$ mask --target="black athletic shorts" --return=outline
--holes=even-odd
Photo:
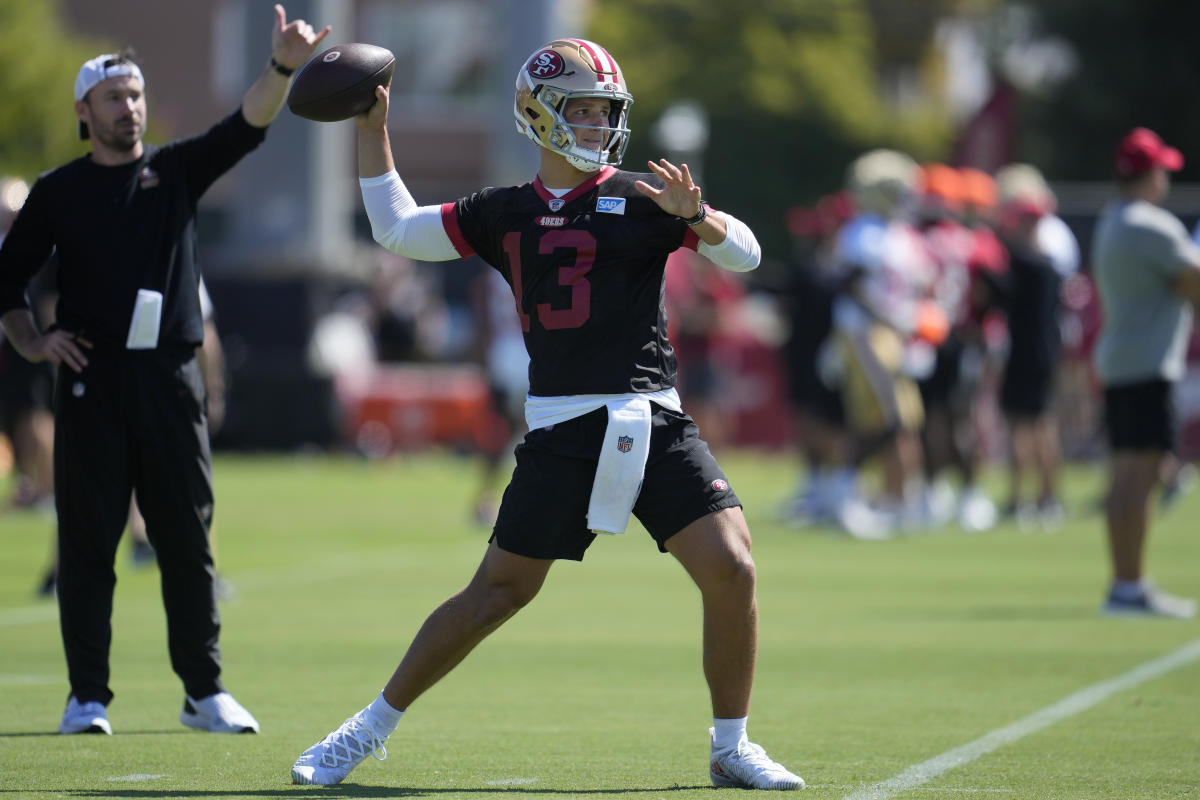
[[[1003,372],[1000,395],[1000,407],[1007,416],[1019,419],[1035,419],[1043,415],[1048,409],[1054,374],[1053,369],[1030,363],[1023,359],[1010,356]]]
[[[533,558],[581,560],[596,535],[588,529],[586,518],[596,466],[607,423],[607,411],[603,407],[573,420],[529,432],[516,451],[516,466],[511,481],[504,494],[492,537],[504,551]],[[665,540],[691,523],[715,511],[741,504],[691,418],[652,404],[651,442],[642,488],[632,511],[665,554]]]
[[[1178,437],[1179,429],[1172,394],[1173,383],[1163,380],[1151,381],[1105,387],[1104,392],[1106,423],[1110,448],[1114,450],[1141,450],[1174,451]]]

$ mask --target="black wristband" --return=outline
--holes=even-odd
[[[703,222],[707,216],[707,209],[705,204],[701,201],[697,214],[689,218],[681,218],[689,227],[693,227]]]
[[[270,61],[270,65],[276,72],[285,77],[291,77],[295,71],[295,68],[289,68],[279,63],[272,54]]]

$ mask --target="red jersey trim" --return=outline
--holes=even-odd
[[[546,189],[539,176],[533,181],[533,187],[538,196],[548,205],[555,200],[561,200],[563,206],[568,204],[617,172],[617,168],[610,166],[606,166],[562,197],[558,198]]]
[[[685,233],[681,246],[691,250],[696,251],[701,240],[696,232],[689,227]]]
[[[475,250],[467,243],[459,225],[456,209],[456,203],[452,202],[442,203],[441,210],[441,216],[444,228],[459,256],[465,258],[475,254]]]

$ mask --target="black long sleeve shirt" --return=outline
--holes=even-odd
[[[161,291],[164,299],[158,346],[199,346],[204,336],[198,292],[195,219],[198,200],[213,182],[263,141],[266,129],[249,125],[239,109],[204,133],[159,147],[147,145],[141,159],[118,166],[98,165],[87,155],[39,176],[0,249],[0,314],[26,306],[25,286],[53,252],[57,255],[59,300],[56,315],[58,326],[81,334],[102,346],[124,347],[138,289]]]

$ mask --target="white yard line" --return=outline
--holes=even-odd
[[[1200,640],[1196,640],[1165,656],[1141,664],[1125,674],[1087,687],[1010,725],[991,731],[978,739],[910,767],[886,781],[847,795],[842,800],[886,800],[902,792],[917,788],[952,769],[966,764],[1001,747],[1095,706],[1116,692],[1137,686],[1200,659]]]
[[[10,627],[54,621],[58,620],[58,612],[57,603],[48,600],[47,604],[37,606],[19,607],[0,611],[0,627]]]

